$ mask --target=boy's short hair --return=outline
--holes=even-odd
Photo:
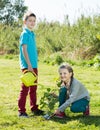
[[[30,17],[32,16],[36,18],[36,15],[30,11],[28,11],[24,14],[23,21],[25,21]]]

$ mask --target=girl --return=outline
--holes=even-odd
[[[59,67],[59,73],[61,81],[61,83],[59,95],[59,107],[55,112],[55,116],[59,118],[61,118],[65,117],[65,112],[64,112],[67,107],[70,106],[70,110],[73,112],[77,113],[78,112],[83,112],[83,115],[89,115],[89,104],[90,98],[89,94],[87,90],[82,83],[81,83],[76,79],[73,77],[73,71],[72,67],[66,64],[64,66],[64,64]]]

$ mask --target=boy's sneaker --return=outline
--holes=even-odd
[[[90,115],[90,111],[89,106],[90,105],[86,106],[86,111],[84,112],[83,113],[84,116],[89,116]]]
[[[61,112],[58,114],[55,113],[54,117],[63,118],[66,116],[64,112]]]
[[[43,115],[44,113],[44,111],[39,109],[35,110],[33,110],[32,113],[34,113],[36,115]]]
[[[28,118],[29,117],[27,113],[19,113],[18,117],[19,115],[19,117]]]

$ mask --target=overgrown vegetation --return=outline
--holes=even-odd
[[[59,61],[59,59],[63,61],[61,62],[68,60],[89,60],[95,57],[95,55],[100,54],[100,23],[99,25],[100,17],[98,16],[94,16],[93,18],[89,17],[85,18],[83,14],[81,17],[82,18],[79,18],[75,24],[71,25],[67,22],[65,22],[62,24],[61,24],[58,22],[53,22],[49,23],[46,21],[40,21],[37,25],[35,29],[35,32],[36,34],[39,57],[45,58],[44,61],[47,62],[52,62],[51,64],[55,64],[55,62],[58,62],[59,65],[61,61]],[[19,52],[19,40],[20,34],[22,30],[22,22],[18,21],[20,22],[13,23],[13,25],[12,26],[8,25],[0,24],[0,54],[18,54]],[[53,62],[52,60],[50,57],[53,57]],[[54,59],[54,56],[55,57],[57,58]],[[51,61],[49,61],[50,58]]]

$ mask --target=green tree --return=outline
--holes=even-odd
[[[28,7],[24,6],[24,0],[1,0],[0,3],[0,22],[8,25],[11,24],[15,21],[22,17],[24,13],[27,9],[27,8]]]

